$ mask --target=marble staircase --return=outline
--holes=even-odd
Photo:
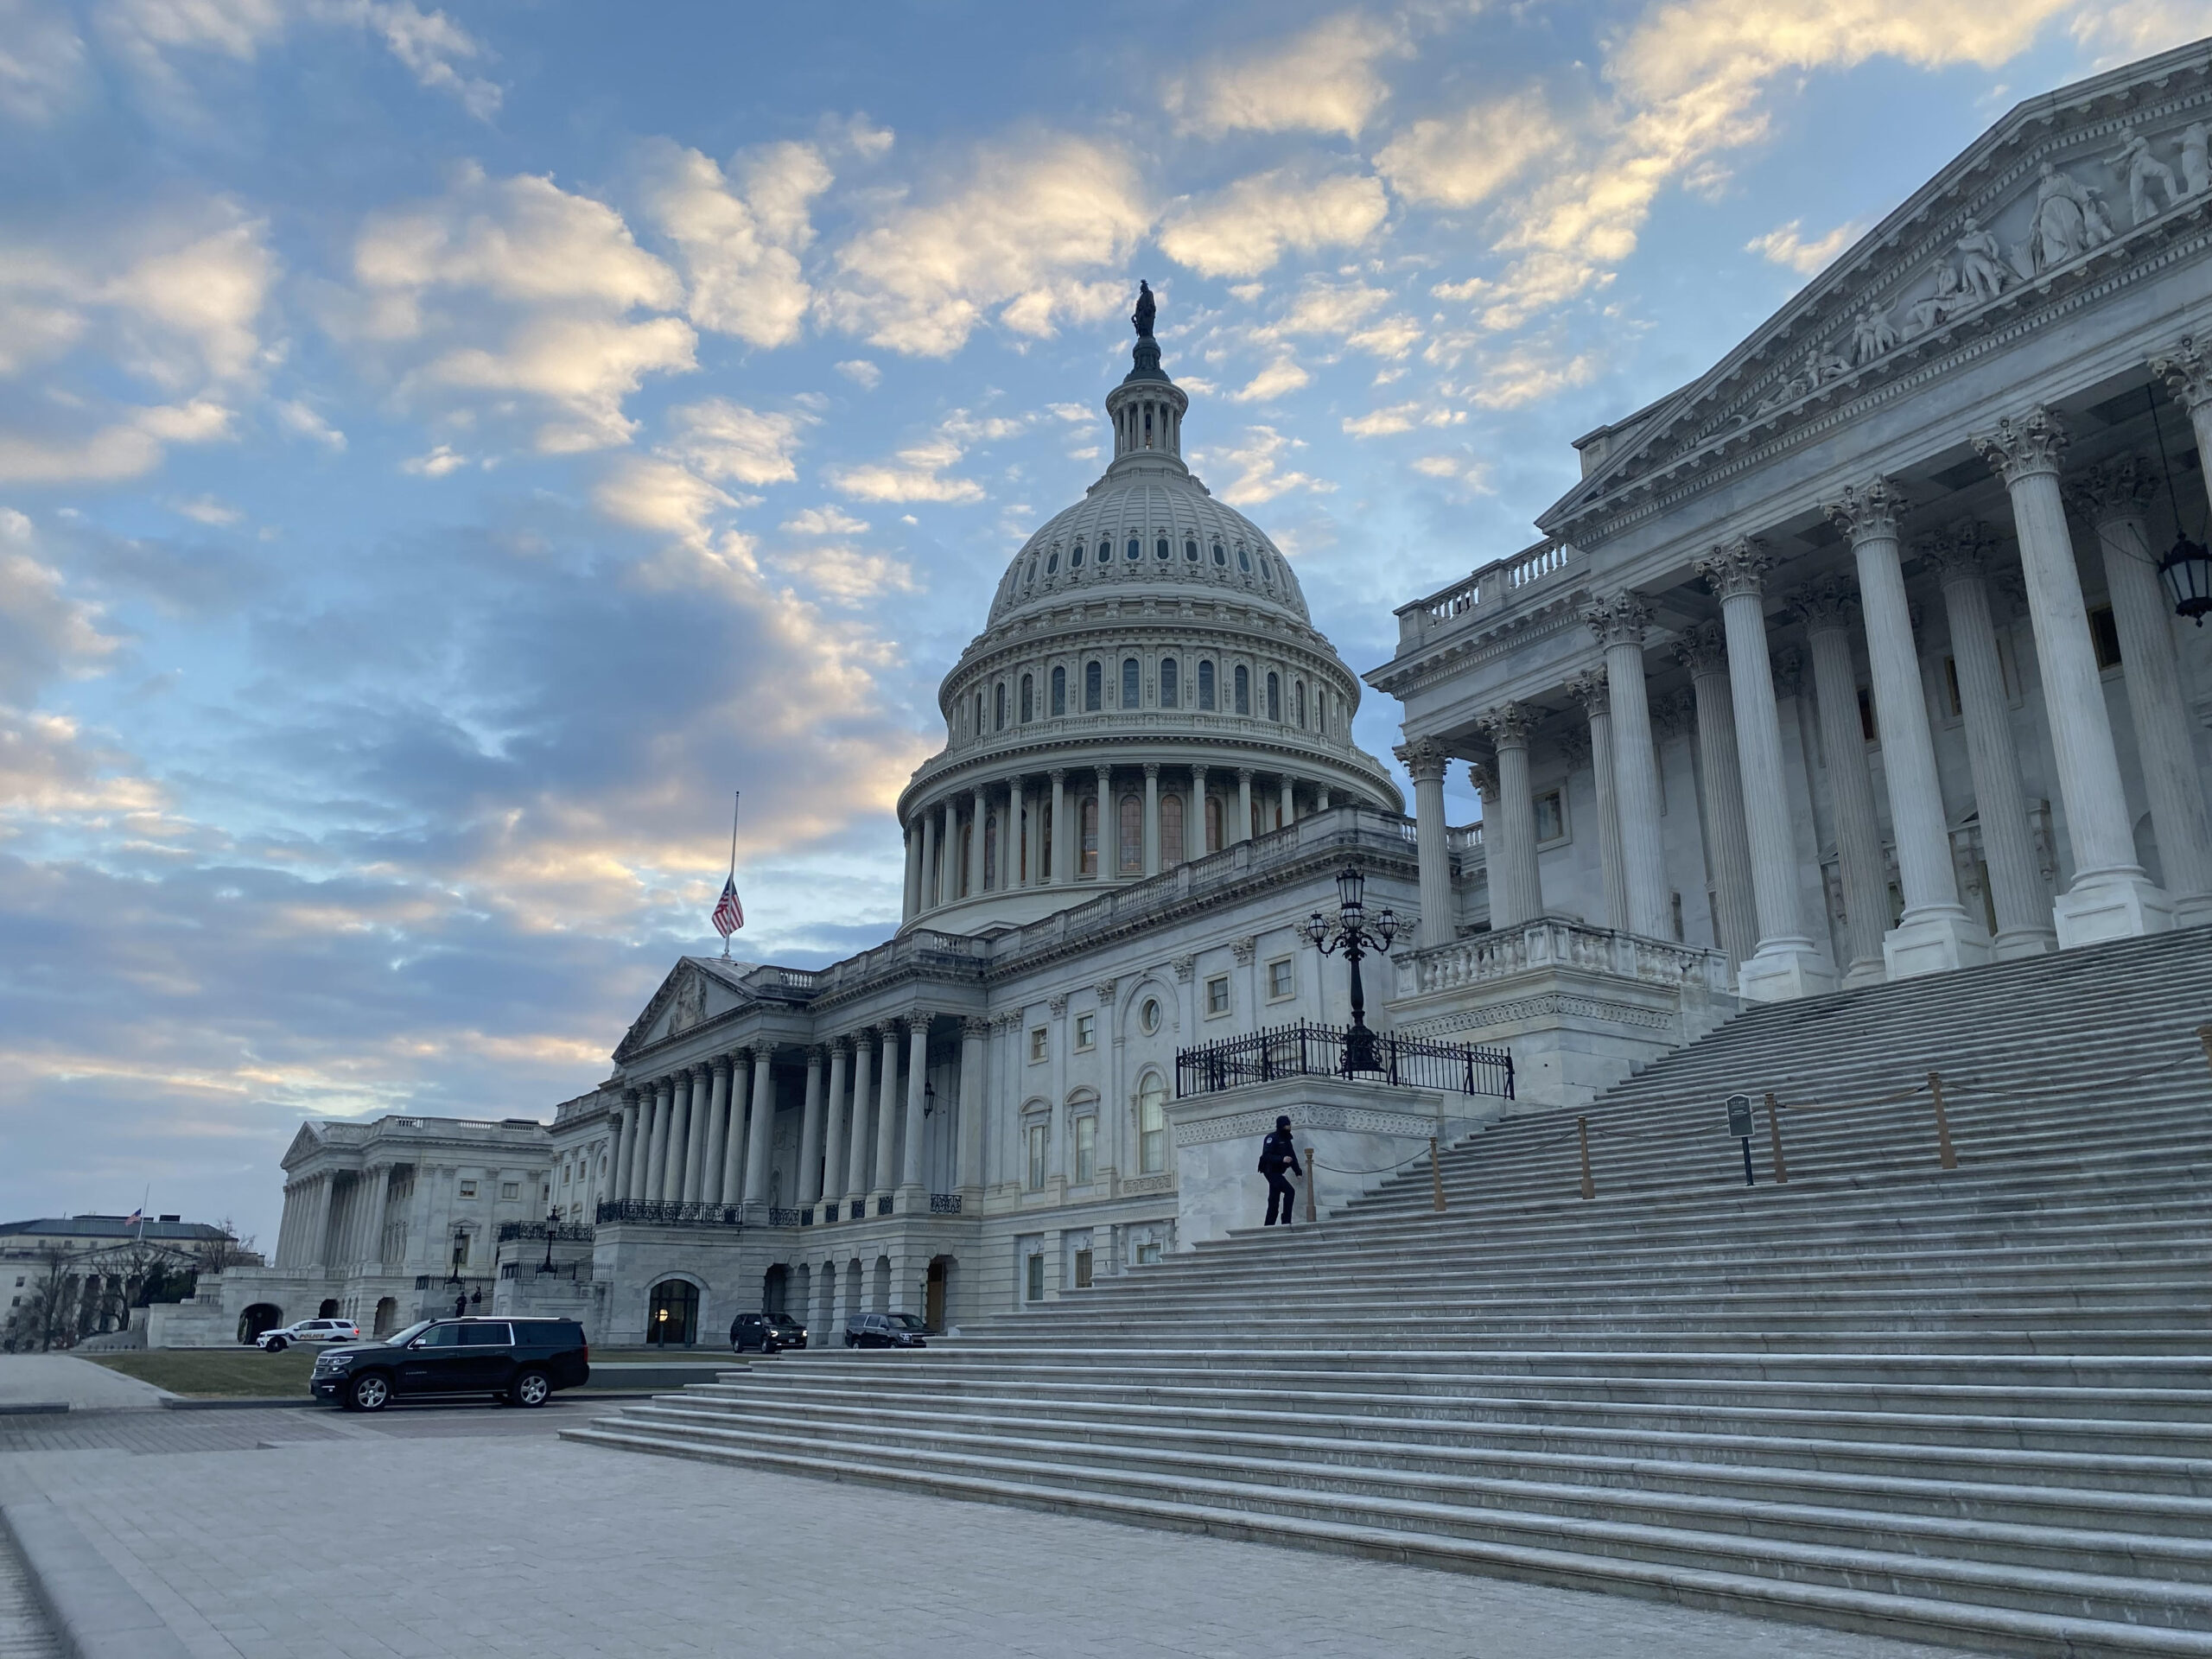
[[[1585,1201],[1572,1114],[1510,1118],[1447,1150],[1440,1215],[1426,1160],[1311,1228],[1245,1231],[1030,1312],[990,1319],[925,1353],[834,1352],[753,1363],[567,1433],[588,1442],[1551,1582],[2016,1655],[2212,1655],[2212,1090],[2197,1027],[2212,1014],[2212,929],[1753,1009],[1605,1094],[1587,1110],[1595,1198]],[[1732,1090],[1781,1097],[1788,1184],[1775,1183],[1763,1112],[1751,1188],[1720,1102]],[[1941,1073],[1957,1168],[1941,1168],[1927,1071]]]

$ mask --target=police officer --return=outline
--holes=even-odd
[[[1292,1136],[1290,1118],[1287,1115],[1277,1117],[1275,1129],[1265,1138],[1257,1167],[1268,1184],[1268,1204],[1264,1224],[1269,1225],[1281,1224],[1292,1225],[1296,1190],[1284,1172],[1305,1175]]]

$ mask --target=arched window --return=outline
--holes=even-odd
[[[1025,673],[1021,677],[1020,684],[1020,721],[1024,723],[1029,722],[1034,716],[1033,676]]]
[[[1056,573],[1059,564],[1059,555],[1056,549],[1048,554],[1045,570],[1048,575]]]
[[[1134,563],[1141,559],[1141,540],[1134,534],[1128,537],[1124,550],[1124,553],[1128,561]]]
[[[979,688],[975,694],[972,735],[978,740],[984,734],[985,722],[984,692]]]
[[[1226,563],[1225,548],[1217,540],[1211,546],[1212,563],[1217,568],[1225,568]]]
[[[1084,712],[1099,712],[1103,705],[1103,664],[1095,659],[1084,666]]]
[[[1055,666],[1052,671],[1051,688],[1051,714],[1057,717],[1066,714],[1066,671],[1065,666]]]
[[[1141,701],[1140,667],[1138,660],[1133,657],[1125,658],[1122,665],[1120,707],[1130,709],[1139,707]]]
[[[1137,795],[1128,794],[1121,798],[1118,812],[1118,870],[1124,874],[1140,873],[1142,867],[1142,802]]]
[[[1185,555],[1186,562],[1194,564],[1199,562],[1199,548],[1196,538],[1186,538],[1185,544]]]
[[[1078,569],[1083,565],[1084,559],[1084,544],[1079,541],[1073,544],[1069,556],[1070,569]]]
[[[1260,561],[1261,571],[1265,583],[1270,588],[1274,587],[1274,574],[1273,567],[1273,561],[1262,555]]]
[[[1234,712],[1243,715],[1251,713],[1249,677],[1248,668],[1240,664],[1234,671]]]
[[[1166,1111],[1166,1094],[1165,1082],[1157,1071],[1147,1071],[1141,1084],[1138,1096],[1138,1132],[1141,1173],[1159,1173],[1165,1171],[1167,1141]]]
[[[958,897],[969,896],[969,874],[972,853],[973,820],[963,823],[959,836],[958,866],[956,881]]]
[[[1162,796],[1160,803],[1160,817],[1161,862],[1164,868],[1183,862],[1185,842],[1185,815],[1183,798],[1179,793]]]
[[[1302,681],[1297,681],[1294,683],[1294,696],[1293,701],[1294,721],[1301,729],[1306,726],[1306,689]]]
[[[1080,810],[1081,838],[1079,854],[1079,874],[1084,876],[1096,876],[1099,872],[1098,804],[1094,795],[1084,798]]]
[[[1280,722],[1281,717],[1281,690],[1279,675],[1270,670],[1266,678],[1266,717],[1270,721]]]
[[[1163,708],[1179,708],[1179,664],[1177,659],[1168,657],[1162,659],[1160,665],[1160,705]]]
[[[1110,563],[1113,554],[1113,545],[1110,537],[1103,536],[1097,546],[1097,563],[1102,565]]]
[[[1325,735],[1328,728],[1327,716],[1329,695],[1325,690],[1317,690],[1314,706],[1316,731]]]
[[[995,685],[994,701],[994,728],[1002,730],[1007,723],[1007,704],[1006,684],[1001,682]]]
[[[1224,846],[1224,833],[1223,804],[1221,798],[1209,795],[1205,805],[1205,848],[1208,852],[1218,852]]]
[[[1237,550],[1237,559],[1240,570],[1247,574],[1250,573],[1251,563],[1248,550],[1240,545]]]
[[[1210,659],[1202,659],[1198,665],[1198,707],[1202,710],[1211,711],[1216,708],[1216,680],[1215,664]]]
[[[1033,555],[1028,563],[1025,581],[1025,584],[1033,584],[1038,575],[1038,562]]]
[[[1170,543],[1168,537],[1163,535],[1156,538],[1155,556],[1160,562],[1167,562],[1172,556]]]
[[[995,890],[1001,885],[999,874],[1000,821],[997,815],[987,815],[984,836],[984,887],[986,890]]]
[[[1154,413],[1154,406],[1147,403],[1143,407],[1143,435],[1144,448],[1153,448]]]

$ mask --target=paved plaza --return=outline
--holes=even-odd
[[[553,1431],[596,1408],[565,1400],[536,1414],[477,1408],[399,1410],[370,1420],[324,1411],[264,1410],[0,1420],[0,1493],[43,1492],[170,1628],[193,1659],[290,1659],[312,1628],[317,1650],[353,1659],[462,1655],[873,1655],[1350,1659],[1478,1655],[1484,1659],[1909,1659],[1936,1650],[1821,1630],[937,1498],[606,1452],[555,1440]]]
[[[0,1409],[63,1404],[76,1411],[156,1408],[165,1397],[163,1389],[86,1359],[63,1353],[32,1354],[0,1354]]]

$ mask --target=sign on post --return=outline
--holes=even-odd
[[[1738,1139],[1742,1145],[1746,1185],[1755,1185],[1750,1144],[1755,1124],[1751,1101],[1746,1094],[1736,1093],[1727,1097],[1725,1103],[1728,1118],[1728,1131],[1731,1136]]]

